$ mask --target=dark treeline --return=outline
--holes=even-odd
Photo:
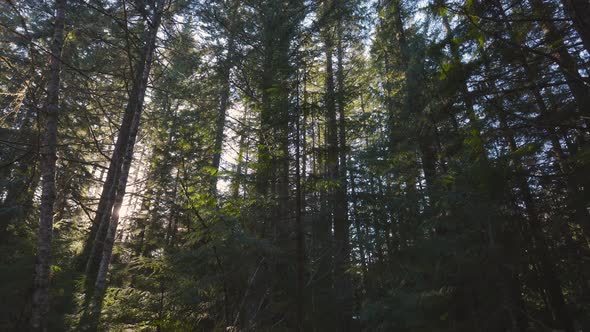
[[[332,331],[590,331],[590,4],[586,0],[81,0],[1,0],[0,5],[0,331]]]

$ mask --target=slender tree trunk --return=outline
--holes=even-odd
[[[416,67],[413,63],[410,51],[410,46],[406,37],[406,32],[404,26],[403,9],[401,0],[393,0],[392,3],[394,15],[396,39],[400,49],[401,57],[400,61],[405,74],[405,87],[404,91],[405,95],[404,116],[410,116],[410,114],[418,112],[426,117],[423,111],[424,105],[421,97],[419,93],[420,89],[416,77]],[[434,139],[434,129],[428,120],[421,124],[416,133],[418,141],[418,147],[421,154],[422,168],[426,182],[427,190],[431,200],[433,202],[434,184],[437,175],[436,166],[436,151]]]
[[[141,68],[145,67],[146,53],[142,51],[134,69],[133,67],[130,50],[131,46],[128,28],[126,32],[127,49],[130,65],[129,69],[133,78],[132,89],[129,93],[129,100],[125,109],[112,155],[109,161],[109,165],[106,178],[103,185],[93,224],[81,254],[78,258],[78,269],[85,268],[85,273],[87,277],[87,287],[91,289],[95,279],[95,275],[100,262],[103,244],[115,199],[117,183],[120,176],[121,167],[128,142],[130,127],[137,108],[135,96],[139,93],[141,78],[143,74]],[[143,41],[147,40],[147,35],[149,28],[144,31]]]
[[[228,51],[227,58],[222,62],[221,67],[222,83],[220,91],[220,99],[215,132],[213,157],[212,166],[216,173],[212,176],[211,193],[215,194],[216,190],[223,146],[225,124],[226,122],[226,113],[229,105],[230,89],[230,75],[233,62],[235,43],[233,28],[230,27],[230,34],[228,38],[227,51]]]
[[[106,230],[104,240],[96,239],[91,252],[99,257],[96,273],[96,278],[91,279],[94,283],[94,291],[87,294],[90,298],[87,299],[89,306],[81,319],[80,329],[94,331],[98,328],[99,317],[106,285],[106,278],[110,261],[119,219],[119,214],[123,201],[134,149],[140,122],[146,90],[156,43],[157,34],[160,24],[163,11],[164,0],[157,0],[154,16],[150,22],[143,51],[141,65],[137,67],[137,79],[134,84],[128,107],[132,109],[133,117],[127,129],[127,136],[123,138],[125,145],[125,153],[122,157],[122,163],[119,167],[116,187],[109,190],[115,194],[111,209],[110,220],[104,223]],[[89,265],[95,262],[89,259]],[[86,278],[92,278],[89,274]]]
[[[296,228],[296,255],[297,265],[296,286],[297,290],[296,309],[296,313],[297,331],[302,332],[304,331],[304,324],[305,314],[304,310],[305,304],[305,282],[304,278],[305,268],[305,245],[302,210],[303,210],[303,201],[301,185],[301,167],[300,163],[301,159],[300,145],[301,139],[300,125],[301,115],[297,114],[296,122],[295,159],[295,164],[296,168],[295,173],[295,182],[296,208],[295,212]],[[297,108],[300,112],[301,107]]]
[[[338,329],[343,332],[350,331],[352,327],[353,296],[350,279],[346,272],[349,263],[350,250],[349,237],[350,239],[349,229],[347,187],[347,160],[346,127],[345,112],[346,94],[343,59],[344,55],[343,43],[343,31],[342,22],[338,21],[336,26],[337,34],[337,43],[336,47],[337,55],[337,65],[336,76],[337,92],[336,96],[338,116],[338,157],[339,161],[338,174],[338,186],[336,190],[334,218],[335,256],[335,261],[334,265],[335,271],[335,288],[337,296],[339,317],[338,318],[339,325]]]
[[[177,170],[176,172],[173,192],[171,196],[170,208],[170,212],[168,228],[166,235],[166,248],[169,249],[174,248],[176,244],[175,242],[178,226],[179,211],[179,207],[176,202],[178,193],[179,179],[179,171]]]
[[[367,265],[365,244],[366,238],[364,237],[364,233],[361,227],[361,223],[357,212],[358,208],[357,197],[353,172],[351,169],[350,176],[351,194],[352,214],[354,222],[356,237],[358,244],[359,253],[362,271],[361,279],[361,283],[363,287],[362,291],[366,293],[368,289],[367,275],[368,271]]]
[[[122,206],[129,173],[133,158],[135,144],[140,124],[146,90],[156,43],[156,39],[161,19],[164,0],[158,0],[147,43],[145,51],[146,53],[144,66],[142,69],[142,74],[137,96],[135,96],[137,108],[130,127],[128,142],[124,157],[120,176],[117,184],[115,200],[104,245],[99,269],[95,286],[98,291],[104,291],[106,288],[106,275],[110,261],[119,219],[120,210]]]
[[[66,7],[66,0],[55,0],[55,9],[54,31],[51,49],[51,57],[49,61],[50,77],[47,88],[47,98],[45,110],[46,121],[44,135],[41,147],[41,162],[42,184],[40,216],[37,245],[37,256],[35,266],[35,273],[32,303],[31,328],[35,331],[47,331],[46,318],[49,308],[50,267],[53,223],[54,205],[56,195],[55,180],[57,153],[58,119],[60,86],[61,60],[64,38]]]
[[[331,250],[333,257],[333,268],[334,284],[330,286],[333,290],[330,297],[335,301],[330,313],[330,317],[327,321],[334,320],[330,327],[337,331],[342,327],[341,322],[342,304],[340,299],[341,291],[341,282],[342,278],[340,275],[342,266],[340,254],[342,242],[337,241],[342,239],[343,212],[338,203],[340,186],[339,170],[338,137],[338,125],[336,116],[337,112],[336,105],[336,95],[334,79],[333,60],[333,37],[329,28],[324,34],[326,64],[325,89],[325,97],[327,136],[326,134],[327,152],[326,164],[327,168],[327,179],[329,184],[328,195],[328,204],[329,210],[328,219],[321,221],[331,224],[330,228],[334,228],[333,243]],[[343,325],[349,322],[342,322]]]
[[[257,193],[263,197],[268,196],[268,189],[271,172],[271,152],[270,148],[272,136],[270,132],[271,113],[270,104],[270,100],[271,96],[269,91],[272,87],[273,77],[271,71],[272,61],[271,48],[272,41],[267,39],[271,38],[266,35],[264,48],[265,52],[263,64],[263,71],[261,76],[262,82],[261,86],[262,90],[260,117],[260,124],[259,141],[257,155],[256,188]]]
[[[246,131],[246,125],[248,122],[248,106],[244,104],[244,113],[242,118],[242,122],[244,125],[240,133],[240,137],[238,150],[238,154],[236,164],[236,170],[231,185],[232,198],[237,199],[239,196],[239,191],[243,176],[242,172],[242,168],[244,163],[244,154],[248,148],[246,145],[246,139],[248,135]]]
[[[137,103],[139,94],[143,94],[146,92],[141,92],[142,86],[143,72],[142,68],[146,67],[147,43],[136,65],[136,76],[134,77],[133,86],[129,96],[129,100],[125,110],[113,152],[110,160],[106,178],[102,189],[93,224],[81,255],[79,259],[80,266],[84,265],[88,286],[91,287],[94,283],[97,270],[100,263],[104,241],[107,232],[116,194],[116,190],[121,173],[121,167],[129,140],[129,134],[135,113],[137,112]]]
[[[106,289],[107,284],[106,282],[108,269],[110,263],[120,217],[120,212],[124,199],[129,172],[133,157],[134,146],[129,144],[125,159],[122,172],[117,189],[117,193],[109,226],[104,242],[102,255],[95,283],[95,297],[101,297]]]

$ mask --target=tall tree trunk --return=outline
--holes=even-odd
[[[118,223],[119,215],[123,201],[129,173],[133,158],[134,149],[140,125],[143,106],[146,91],[156,44],[156,40],[163,12],[164,0],[157,0],[154,16],[151,23],[145,49],[145,61],[141,70],[141,75],[136,96],[132,96],[135,100],[136,109],[130,127],[126,148],[116,189],[116,194],[110,220],[107,234],[101,256],[101,260],[96,282],[96,289],[102,291],[106,288],[106,273],[109,264]]]
[[[353,172],[351,169],[350,176],[351,195],[352,215],[354,222],[355,231],[356,239],[358,243],[358,247],[360,260],[362,271],[361,278],[362,292],[366,293],[368,289],[367,276],[368,272],[366,256],[367,252],[364,241],[367,240],[361,227],[361,222],[359,219],[358,210],[357,195],[355,185],[355,181]]]
[[[336,116],[337,112],[336,107],[336,95],[334,79],[333,60],[333,38],[331,29],[327,29],[324,36],[326,64],[325,89],[325,97],[327,136],[326,134],[327,154],[326,162],[327,170],[327,180],[329,184],[328,195],[328,201],[329,213],[326,220],[321,221],[330,225],[334,230],[334,243],[331,247],[330,252],[333,259],[334,268],[333,272],[335,284],[330,286],[333,290],[330,296],[335,301],[331,310],[330,316],[327,321],[334,320],[330,327],[337,331],[341,326],[340,324],[341,302],[339,298],[340,294],[340,290],[336,288],[343,285],[336,285],[336,281],[341,280],[339,268],[343,266],[339,262],[337,267],[336,265],[339,260],[340,249],[336,241],[336,230],[338,227],[338,237],[342,237],[343,212],[338,204],[338,193],[340,184],[338,158],[338,125]]]
[[[295,152],[295,184],[296,206],[295,210],[296,232],[296,287],[297,291],[296,308],[296,317],[297,331],[304,332],[304,324],[305,314],[304,310],[305,304],[305,245],[303,221],[302,210],[303,212],[303,195],[301,185],[301,137],[300,127],[301,115],[301,106],[298,104],[298,112],[295,122],[296,127]],[[305,104],[305,95],[304,97],[304,106]],[[304,80],[304,85],[306,84]]]
[[[335,273],[335,287],[337,294],[339,316],[338,319],[339,325],[338,330],[345,332],[351,330],[352,316],[353,307],[352,303],[353,297],[351,285],[351,281],[346,271],[349,264],[350,248],[349,240],[350,236],[349,231],[348,207],[347,190],[347,158],[346,125],[345,113],[346,101],[346,95],[343,58],[344,58],[343,37],[343,25],[341,17],[336,24],[337,40],[336,50],[337,52],[337,65],[336,76],[337,92],[336,96],[338,116],[338,157],[339,161],[338,176],[338,186],[336,189],[336,198],[334,215],[335,259],[334,265]]]
[[[248,135],[246,131],[246,127],[248,122],[249,111],[247,105],[244,105],[244,111],[242,119],[242,126],[240,134],[240,139],[238,145],[238,154],[236,162],[236,168],[233,180],[232,179],[231,187],[232,197],[236,200],[239,196],[239,192],[243,177],[242,170],[245,159],[244,155],[248,147],[246,144],[246,139]]]
[[[117,190],[122,174],[122,169],[128,145],[136,142],[129,142],[132,138],[132,132],[138,130],[133,126],[138,126],[141,114],[150,71],[157,34],[162,14],[163,0],[158,0],[155,15],[145,34],[145,43],[135,70],[136,77],[133,82],[133,86],[119,132],[116,144],[111,159],[107,175],[100,198],[94,223],[84,250],[88,253],[88,259],[82,254],[82,259],[86,259],[86,275],[89,288],[93,285],[101,261],[104,244],[113,208],[117,195]]]
[[[133,158],[134,146],[135,137],[130,142],[127,150],[122,168],[123,168],[117,188],[117,192],[109,226],[104,242],[99,269],[98,270],[95,285],[96,290],[95,295],[100,296],[106,289],[106,280],[108,269],[110,263],[119,221],[120,217],[120,211],[123,204],[129,173]],[[137,131],[135,131],[135,136],[136,136]]]
[[[264,49],[263,70],[261,76],[261,85],[262,93],[261,100],[259,140],[257,155],[256,186],[257,194],[265,198],[268,194],[268,190],[271,173],[271,151],[270,147],[272,138],[270,124],[271,124],[270,93],[273,83],[273,73],[271,72],[272,60],[272,41],[269,36],[265,36],[264,41]]]
[[[122,164],[118,165],[115,187],[109,189],[114,195],[108,214],[109,220],[100,225],[106,229],[104,239],[96,238],[92,248],[92,253],[87,266],[87,278],[94,283],[95,290],[87,293],[87,307],[79,327],[84,330],[95,331],[98,327],[98,322],[104,294],[106,287],[106,279],[119,219],[119,213],[124,198],[125,190],[133,156],[134,148],[143,109],[143,105],[156,44],[156,40],[164,8],[164,0],[157,0],[154,14],[148,28],[140,63],[142,65],[137,67],[137,76],[127,108],[131,109],[132,119],[127,128],[125,137],[119,136],[125,144],[124,154],[120,157],[115,156],[116,148],[111,159],[121,159]],[[93,266],[97,260],[99,266]],[[92,278],[95,272],[97,277]],[[118,141],[116,146],[121,146]],[[104,214],[103,220],[108,215]],[[93,255],[97,258],[95,262]]]
[[[212,166],[215,170],[215,174],[213,174],[211,186],[211,193],[216,195],[216,190],[223,146],[225,124],[226,122],[226,113],[229,105],[230,95],[230,76],[234,61],[235,47],[235,24],[237,13],[238,0],[233,0],[231,6],[229,16],[230,21],[228,34],[227,51],[227,56],[221,63],[221,85],[219,95],[219,106],[216,123]]]
[[[138,61],[135,66],[136,70],[132,89],[129,95],[129,100],[124,113],[113,152],[110,159],[106,179],[105,179],[93,223],[91,227],[89,235],[84,246],[83,251],[78,259],[79,268],[84,267],[88,285],[90,288],[94,284],[96,272],[99,266],[105,237],[108,227],[115,198],[117,185],[120,177],[121,167],[125,153],[129,138],[129,132],[134,115],[137,110],[137,97],[140,92],[140,83],[142,79],[143,73],[141,69],[145,67],[146,53],[142,52]]]
[[[47,99],[45,109],[46,120],[43,140],[41,146],[41,162],[42,184],[40,216],[37,245],[37,256],[35,266],[35,275],[32,301],[31,328],[35,331],[47,331],[46,318],[49,308],[49,298],[51,251],[52,240],[54,205],[56,194],[55,179],[57,155],[58,117],[60,87],[61,57],[64,40],[66,5],[66,0],[55,0],[55,14],[53,38],[49,63],[50,77],[47,88]]]

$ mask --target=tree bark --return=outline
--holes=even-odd
[[[244,105],[244,111],[242,119],[242,123],[245,125],[241,129],[240,135],[240,139],[238,145],[238,154],[236,162],[236,168],[233,180],[232,179],[231,188],[232,196],[234,199],[238,199],[243,176],[242,171],[244,165],[245,159],[244,155],[249,147],[246,144],[246,139],[248,135],[246,131],[246,125],[248,122],[248,115],[249,111],[247,105]]]
[[[164,0],[157,0],[154,10],[154,14],[148,28],[146,40],[140,62],[141,66],[137,67],[137,76],[128,105],[133,118],[126,129],[126,136],[120,137],[125,144],[125,149],[121,159],[122,164],[116,169],[117,181],[114,188],[109,188],[109,192],[115,193],[111,205],[108,209],[109,220],[102,223],[101,227],[106,228],[104,239],[96,238],[92,250],[92,254],[88,263],[87,272],[92,273],[96,270],[96,277],[92,279],[92,274],[86,276],[94,283],[94,292],[87,292],[88,306],[81,320],[80,329],[94,331],[98,328],[98,322],[103,299],[106,288],[106,278],[110,261],[119,219],[119,213],[124,197],[128,177],[133,157],[133,153],[143,109],[143,105],[155,48],[158,30],[160,25],[164,7]],[[98,266],[94,266],[93,256],[97,256]],[[112,159],[119,159],[114,154]],[[117,145],[122,146],[118,140]],[[108,215],[104,214],[103,220]]]
[[[143,72],[139,69],[145,67],[145,52],[142,53],[136,65],[136,76],[133,82],[133,87],[130,93],[130,98],[125,110],[115,145],[110,161],[106,179],[103,185],[93,224],[81,255],[79,261],[85,268],[85,272],[90,286],[95,282],[95,275],[99,265],[104,241],[108,227],[115,198],[117,185],[120,177],[121,167],[129,139],[129,134],[134,115],[137,110],[136,97],[139,93]]]
[[[347,189],[348,185],[347,176],[347,153],[345,109],[346,105],[346,93],[344,68],[343,25],[341,16],[336,24],[337,39],[336,46],[337,67],[336,74],[337,95],[336,95],[338,118],[338,157],[339,161],[338,174],[338,186],[336,189],[336,202],[334,214],[335,260],[334,266],[335,270],[335,288],[338,295],[339,327],[339,331],[350,331],[352,323],[353,299],[351,281],[346,271],[350,263],[350,232],[349,227]]]
[[[119,213],[123,202],[129,173],[133,158],[134,149],[142,114],[144,100],[154,52],[156,44],[157,33],[160,25],[163,8],[164,0],[158,0],[155,8],[155,12],[149,30],[148,38],[145,49],[145,59],[144,66],[141,71],[141,77],[135,98],[136,110],[133,117],[130,128],[128,141],[121,169],[121,173],[117,184],[115,200],[101,258],[100,266],[95,285],[98,291],[104,291],[106,288],[106,274],[112,253],[119,217]]]
[[[55,180],[57,153],[58,119],[60,87],[61,60],[64,38],[66,7],[66,0],[55,0],[55,14],[53,38],[49,63],[50,77],[47,88],[47,99],[45,109],[46,120],[43,141],[41,147],[41,160],[42,186],[39,229],[38,228],[37,254],[32,302],[31,327],[33,331],[47,331],[46,318],[49,308],[50,267],[53,223],[54,205],[56,195]]]
[[[239,1],[235,0],[232,3],[229,15],[230,19],[227,47],[227,56],[221,63],[221,77],[222,81],[219,94],[219,106],[216,124],[213,152],[212,166],[215,172],[212,177],[211,190],[211,194],[216,194],[216,190],[223,146],[225,124],[226,122],[226,113],[229,105],[230,93],[230,76],[234,61],[235,46],[235,22],[237,14],[237,6],[239,5]]]
[[[338,131],[335,84],[334,80],[333,55],[334,44],[331,30],[329,26],[324,33],[325,55],[326,59],[325,88],[326,127],[327,131],[326,140],[326,158],[328,194],[328,204],[329,212],[326,219],[319,221],[329,224],[328,233],[330,228],[334,228],[334,233],[329,244],[331,256],[333,257],[330,265],[334,264],[332,273],[334,278],[333,285],[330,286],[333,290],[330,295],[330,300],[334,301],[327,322],[333,320],[330,327],[337,331],[342,327],[340,319],[341,309],[340,290],[336,288],[342,286],[339,281],[342,279],[340,275],[342,265],[339,263],[340,243],[336,243],[336,234],[338,230],[338,237],[342,237],[343,212],[338,204],[340,180],[338,147]]]
[[[300,144],[301,140],[300,123],[301,117],[298,113],[295,124],[296,125],[295,156],[295,164],[296,168],[295,173],[295,182],[296,208],[295,212],[296,230],[296,260],[297,264],[296,283],[297,292],[296,307],[296,317],[297,331],[302,332],[304,331],[304,322],[305,314],[304,310],[305,304],[305,283],[304,279],[305,271],[305,245],[303,221],[302,211],[303,209],[303,197],[301,185],[301,164],[300,166],[301,157]],[[300,112],[301,107],[297,108]]]

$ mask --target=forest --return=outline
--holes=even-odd
[[[590,0],[0,0],[0,331],[281,331],[340,332],[381,331],[422,332],[590,332]]]

